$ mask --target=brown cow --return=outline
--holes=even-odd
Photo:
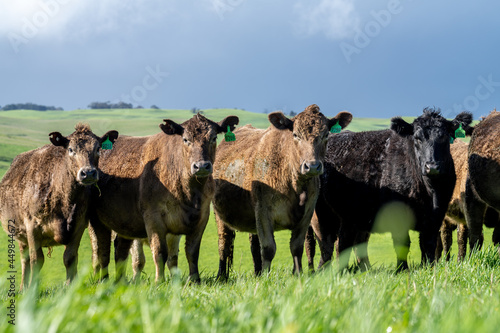
[[[218,150],[214,174],[216,189],[213,202],[218,226],[220,263],[218,277],[226,279],[232,262],[233,244],[236,230],[251,233],[251,245],[255,274],[269,269],[276,250],[274,231],[286,229],[292,231],[290,247],[294,262],[294,271],[301,271],[301,259],[306,231],[313,213],[319,190],[319,176],[323,171],[323,160],[330,127],[338,123],[344,129],[350,122],[353,116],[347,112],[341,112],[330,120],[320,113],[318,105],[311,105],[302,112],[290,120],[280,112],[274,112],[268,115],[271,126],[265,130],[256,129],[249,125],[242,127],[235,131],[236,139],[234,143],[222,142]]]
[[[115,256],[118,279],[122,277],[125,269],[124,265],[133,239],[148,238],[156,268],[155,282],[164,281],[164,266],[167,259],[169,268],[177,265],[177,251],[181,234],[186,235],[186,254],[189,265],[190,277],[191,281],[199,281],[198,260],[201,239],[209,217],[210,207],[215,185],[212,175],[212,164],[215,159],[217,134],[234,128],[239,121],[237,116],[230,116],[218,123],[212,121],[199,114],[180,125],[171,120],[164,120],[165,124],[159,124],[162,132],[155,135],[143,137],[119,137],[112,151],[103,154],[101,161],[102,175],[99,184],[101,192],[95,203],[95,213],[90,219],[97,239],[94,250],[99,262],[95,267],[102,269],[101,276],[106,276],[109,261],[110,231],[105,229],[112,229],[120,236],[115,243]],[[165,240],[169,234],[169,243]]]
[[[470,233],[469,238],[471,250],[475,248],[480,249],[482,245],[483,235],[482,236],[483,217],[484,219],[484,224],[490,227],[495,227],[493,234],[493,243],[497,246],[500,242],[500,224],[498,220],[498,212],[500,212],[500,112],[494,110],[486,118],[482,120],[476,125],[470,141],[468,154],[469,172],[469,176],[466,183],[465,194],[465,214]]]
[[[4,230],[10,233],[15,229],[15,237],[19,243],[22,270],[21,289],[34,281],[44,262],[42,247],[50,247],[58,245],[65,245],[64,259],[67,275],[67,282],[73,280],[77,271],[78,249],[82,235],[87,224],[86,216],[90,194],[90,185],[94,185],[98,179],[97,169],[101,143],[108,139],[113,143],[119,133],[115,131],[110,131],[100,138],[93,134],[88,125],[77,124],[74,133],[65,138],[58,132],[49,133],[51,144],[20,154],[15,158],[0,184],[0,217]]]

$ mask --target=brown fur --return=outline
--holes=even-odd
[[[94,252],[101,252],[102,258],[96,253],[99,262],[93,266],[97,269],[102,269],[101,276],[106,277],[109,260],[110,234],[105,228],[115,230],[119,236],[115,242],[115,258],[117,262],[117,280],[124,275],[125,270],[123,265],[127,257],[133,239],[148,238],[156,268],[156,282],[164,281],[164,265],[168,258],[170,267],[176,266],[177,253],[173,250],[178,249],[180,235],[186,235],[186,255],[189,263],[190,279],[199,281],[198,262],[200,242],[210,213],[210,204],[214,191],[214,183],[211,166],[215,158],[217,134],[227,131],[227,126],[233,128],[238,122],[238,117],[229,116],[218,124],[200,115],[196,115],[181,125],[169,120],[159,126],[163,132],[147,137],[120,137],[112,151],[103,154],[101,164],[103,175],[99,183],[102,195],[96,196],[95,213],[91,217],[91,226],[96,227]],[[193,172],[193,168],[203,162],[210,163],[210,170],[203,174]],[[167,234],[176,236],[170,244],[166,240]]]
[[[64,262],[67,272],[67,282],[71,281],[76,275],[78,248],[86,223],[86,215],[90,191],[88,185],[94,184],[97,180],[98,151],[102,141],[108,137],[113,141],[119,133],[111,130],[100,139],[92,133],[88,125],[77,124],[74,133],[65,138],[58,132],[50,133],[52,144],[18,155],[0,183],[0,217],[4,228],[8,233],[13,220],[20,248],[22,268],[21,288],[31,283],[43,265],[44,259],[42,248],[65,244]]]
[[[456,176],[456,182],[451,200],[444,220],[440,230],[440,237],[438,237],[438,244],[436,250],[436,260],[439,260],[443,251],[446,256],[446,260],[450,260],[450,252],[452,244],[452,231],[458,227],[457,239],[458,247],[458,261],[463,260],[466,254],[467,244],[468,230],[464,214],[464,204],[465,186],[467,178],[468,168],[468,144],[457,139],[450,147],[450,152],[454,161]]]
[[[219,277],[226,278],[231,264],[234,235],[234,229],[251,233],[252,254],[254,259],[255,272],[259,274],[262,268],[268,270],[276,250],[273,232],[285,229],[292,231],[290,247],[294,261],[294,270],[301,270],[301,259],[306,230],[314,210],[319,185],[318,174],[313,174],[321,168],[325,152],[329,128],[338,121],[343,128],[350,122],[352,115],[346,112],[339,113],[336,117],[330,120],[323,116],[316,105],[311,105],[291,120],[278,113],[272,113],[268,116],[272,126],[265,130],[256,129],[249,125],[235,130],[236,142],[223,142],[219,148],[215,165],[214,177],[216,181],[216,190],[213,203],[218,226],[220,263],[219,270]],[[308,167],[314,170],[307,174]]]
[[[466,183],[465,196],[465,214],[470,233],[470,248],[481,248],[483,239],[482,230],[483,223],[491,227],[496,227],[493,236],[493,243],[497,245],[500,243],[500,224],[498,220],[498,215],[500,211],[500,112],[494,110],[476,126],[469,145],[469,155],[468,159],[469,167],[469,177]]]

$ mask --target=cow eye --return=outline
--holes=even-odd
[[[293,138],[297,140],[299,140],[299,136],[294,132],[293,134]]]
[[[72,148],[70,148],[72,147],[68,148],[68,151],[69,155],[72,155],[70,156],[74,155],[74,152]]]
[[[188,144],[189,142],[190,141],[186,138],[183,138],[183,140],[184,144]]]

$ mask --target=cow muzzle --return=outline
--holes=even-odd
[[[191,171],[192,175],[199,177],[206,177],[212,174],[213,169],[212,164],[210,161],[198,161],[200,162],[196,162],[192,163],[191,167]]]
[[[77,180],[78,182],[84,185],[91,185],[95,184],[98,180],[99,178],[97,169],[90,167],[83,167],[78,171]]]
[[[305,161],[302,163],[300,171],[301,171],[301,174],[309,176],[317,176],[322,174],[323,172],[323,164],[321,161],[315,160],[308,160],[310,161]]]
[[[438,175],[441,173],[441,166],[439,162],[426,162],[424,167],[424,171],[425,175],[429,176],[433,176]]]

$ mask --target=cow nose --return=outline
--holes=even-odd
[[[191,171],[193,175],[200,176],[207,176],[211,174],[212,172],[212,163],[209,161],[200,161],[198,162],[194,162],[191,167]]]
[[[314,176],[319,175],[323,173],[323,164],[321,161],[315,160],[309,160],[311,161],[306,161],[302,163],[301,169],[301,173],[304,175],[309,175]]]
[[[426,162],[425,165],[425,174],[428,175],[436,175],[440,173],[440,167],[439,163],[435,162]]]
[[[98,173],[96,169],[94,168],[81,168],[78,174],[78,181],[79,181],[85,184],[92,184],[98,181]]]

